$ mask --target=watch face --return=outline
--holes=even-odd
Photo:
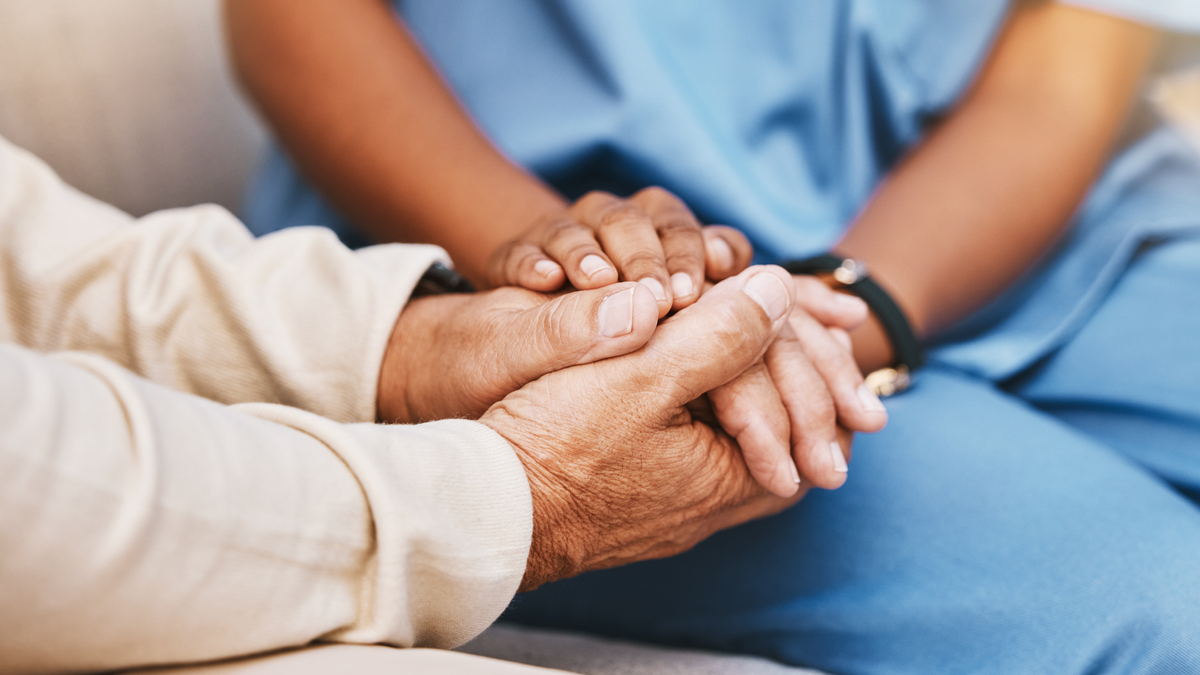
[[[844,286],[848,286],[867,278],[868,272],[866,265],[863,263],[854,259],[848,258],[843,260],[840,266],[832,272],[833,278]]]
[[[901,392],[909,388],[914,380],[906,367],[898,366],[894,368],[884,368],[874,371],[866,376],[865,381],[866,385],[879,397],[888,397]]]

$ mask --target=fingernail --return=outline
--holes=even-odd
[[[534,271],[541,276],[548,277],[555,273],[555,271],[559,268],[558,264],[550,260],[543,259],[534,264]]]
[[[801,483],[801,479],[798,470],[797,466],[793,460],[789,460],[789,462],[792,478],[794,483],[798,485]]]
[[[609,296],[601,303],[598,313],[598,321],[601,335],[607,338],[612,338],[622,336],[631,332],[633,327],[634,297],[635,288],[630,288]]]
[[[652,277],[645,277],[638,282],[647,287],[653,294],[657,301],[662,302],[666,301],[666,297],[664,288],[658,280]]]
[[[733,253],[731,248],[723,238],[719,237],[713,237],[707,241],[707,252],[711,256],[717,267],[721,270],[729,270],[733,265]]]
[[[603,259],[596,255],[592,254],[585,257],[580,263],[580,269],[588,279],[601,272],[612,268]]]
[[[788,308],[789,300],[789,294],[782,281],[769,272],[761,272],[749,279],[742,290],[755,301],[766,313],[773,322],[785,313]]]
[[[671,276],[671,283],[673,292],[676,298],[691,296],[694,290],[694,286],[690,276],[685,273],[677,273]]]
[[[882,402],[874,392],[864,383],[859,385],[856,391],[859,400],[863,409],[868,412],[886,412],[886,408]]]
[[[831,442],[829,447],[835,471],[839,473],[848,473],[848,467],[841,449],[839,443],[835,442]]]

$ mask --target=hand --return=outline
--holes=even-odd
[[[863,386],[863,378],[852,357],[847,330],[853,329],[867,317],[867,307],[860,299],[833,291],[813,277],[792,278],[794,302],[788,326],[782,330],[763,358],[735,380],[709,393],[715,420],[739,441],[751,474],[766,488],[785,498],[794,492],[796,468],[807,485],[834,490],[845,483],[848,468],[839,448],[849,446],[850,432],[876,432],[887,422],[887,412],[877,397]]]
[[[480,420],[512,443],[529,476],[534,508],[534,538],[522,590],[530,590],[543,583],[596,569],[680,553],[716,531],[781,510],[801,497],[801,490],[786,499],[770,494],[753,479],[734,441],[722,431],[693,418],[687,406],[706,392],[731,382],[761,359],[788,321],[792,303],[790,278],[779,268],[759,266],[717,285],[695,304],[662,323],[643,349],[624,356],[561,370],[530,383],[493,406]]]
[[[588,363],[637,350],[649,340],[657,324],[657,307],[654,297],[644,285],[628,282],[595,290],[570,293],[554,297],[517,288],[503,288],[484,293],[429,296],[409,302],[397,320],[381,366],[377,400],[379,421],[391,423],[414,423],[455,417],[476,418],[506,395],[545,374],[569,366]]]
[[[869,310],[865,302],[854,296],[834,291],[817,278],[810,276],[794,276],[795,303],[790,324],[799,341],[803,353],[814,367],[832,397],[840,423],[850,430],[860,432],[876,432],[883,428],[887,419],[886,409],[880,400],[865,384],[863,374],[856,362],[857,356],[848,331],[858,331],[868,322]]]
[[[591,192],[567,208],[542,220],[515,240],[498,248],[489,261],[489,281],[493,286],[518,285],[532,290],[554,291],[568,281],[577,289],[594,289],[622,280],[641,282],[651,290],[658,303],[659,317],[697,301],[706,278],[718,281],[738,273],[749,265],[752,255],[750,244],[740,232],[724,226],[702,227],[682,201],[662,188],[650,187],[625,200],[604,192]]]

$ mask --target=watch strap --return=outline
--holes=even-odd
[[[876,316],[884,330],[893,348],[894,360],[891,370],[895,371],[895,381],[891,386],[896,391],[906,388],[908,379],[924,362],[924,353],[907,317],[891,296],[870,277],[864,264],[851,258],[844,258],[831,254],[823,254],[811,258],[784,263],[782,267],[792,274],[801,275],[830,274],[841,289],[862,299]],[[876,379],[887,378],[889,374],[878,371],[882,374]]]
[[[470,293],[475,292],[475,288],[466,278],[451,268],[440,262],[433,262],[419,280],[410,297],[414,299],[427,296],[451,293]]]

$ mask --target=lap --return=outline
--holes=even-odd
[[[723,532],[684,555],[567,580],[517,599],[509,612],[512,619],[677,644],[754,653],[834,672],[1138,672],[1173,661],[1200,668],[1200,646],[1178,636],[1200,623],[1200,512],[1153,474],[1060,421],[985,383],[948,372],[930,371],[916,389],[889,402],[892,418],[884,433],[858,438],[848,486],[834,492],[815,492],[784,514]]]
[[[1137,256],[1104,301],[1073,338],[1039,364],[1006,386],[1010,392],[1150,469],[1195,501],[1200,501],[1200,238],[1179,238],[1148,246]]]

